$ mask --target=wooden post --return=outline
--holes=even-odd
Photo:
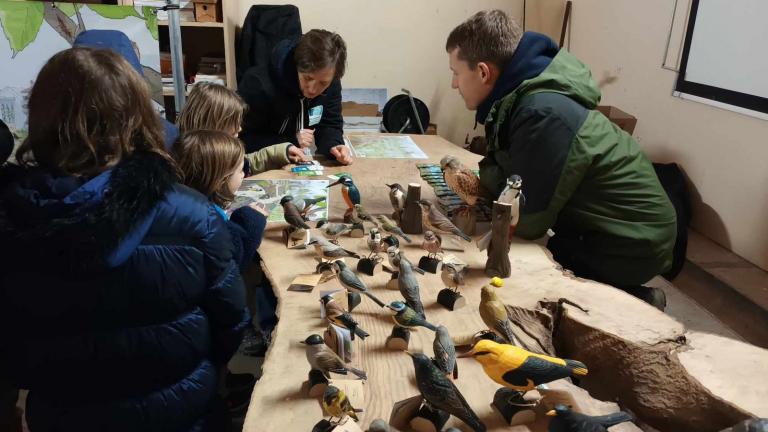
[[[511,264],[509,258],[509,251],[510,247],[509,236],[509,232],[511,217],[511,205],[494,201],[492,213],[491,224],[492,237],[487,252],[488,257],[485,268],[485,274],[490,277],[497,277],[506,278],[510,276],[511,272]]]
[[[417,202],[421,199],[421,188],[420,184],[414,183],[409,183],[405,202],[405,206],[401,220],[401,227],[405,234],[422,234],[422,212],[421,208]]]

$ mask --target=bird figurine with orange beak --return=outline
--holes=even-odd
[[[361,204],[361,196],[359,190],[349,175],[341,175],[335,182],[328,185],[327,189],[337,185],[341,185],[342,196],[347,206],[347,209],[345,213],[345,221],[347,221],[349,214],[351,217],[355,205]]]

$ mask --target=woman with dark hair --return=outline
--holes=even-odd
[[[203,195],[177,183],[178,169],[164,148],[163,126],[151,105],[146,84],[126,60],[112,50],[74,47],[54,55],[41,70],[28,98],[29,135],[15,156],[25,172],[7,185],[0,196],[0,264],[0,333],[8,374],[14,386],[28,390],[27,419],[31,431],[226,431],[223,404],[217,396],[218,372],[236,350],[247,322],[242,283],[236,263],[232,259],[232,243],[223,220]]]
[[[245,144],[247,152],[252,152],[274,144],[289,142],[303,148],[316,147],[318,152],[345,165],[352,164],[351,154],[343,140],[343,120],[341,112],[341,79],[345,73],[346,61],[346,45],[340,35],[324,30],[312,29],[297,41],[285,40],[275,45],[270,63],[247,70],[240,82],[238,91],[249,107],[241,137]]]

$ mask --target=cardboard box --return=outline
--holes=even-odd
[[[346,117],[373,117],[380,116],[377,104],[368,104],[366,103],[362,104],[355,102],[348,101],[346,102],[342,102],[342,115]]]
[[[193,0],[195,9],[195,18],[197,22],[222,22],[222,12],[221,3],[217,0]]]
[[[637,123],[637,118],[628,113],[625,112],[614,106],[598,106],[596,109],[604,115],[621,129],[632,135]]]

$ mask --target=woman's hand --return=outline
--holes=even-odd
[[[306,155],[302,149],[296,146],[292,145],[288,147],[287,154],[289,161],[293,163],[307,162],[312,160],[310,156]]]
[[[269,217],[270,213],[270,212],[262,203],[258,202],[254,202],[247,205],[250,207],[263,215],[267,218]]]
[[[330,148],[330,153],[340,164],[344,165],[348,165],[352,164],[353,160],[350,151],[348,147],[344,145],[338,145]]]

